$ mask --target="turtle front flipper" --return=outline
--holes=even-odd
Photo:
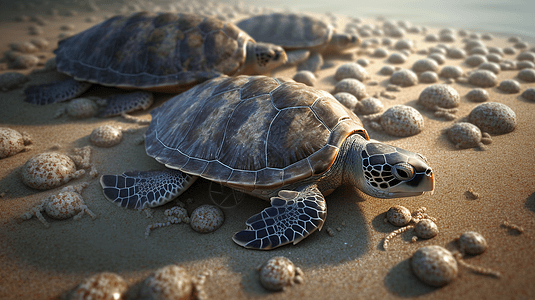
[[[286,190],[281,190],[277,197],[271,197],[271,207],[265,209],[260,213],[253,216],[246,221],[247,229],[234,234],[233,239],[236,243],[246,248],[265,250],[269,250],[290,243],[296,244],[317,229],[321,230],[326,218],[326,203],[324,198],[320,191],[315,186],[311,186],[304,189],[299,192]]]
[[[24,90],[26,97],[25,101],[33,104],[44,105],[67,100],[72,99],[82,94],[89,89],[92,84],[88,82],[81,82],[69,77],[68,79],[41,85],[31,86]]]
[[[101,176],[100,181],[105,197],[112,202],[117,204],[123,207],[141,209],[163,205],[175,198],[185,191],[197,178],[197,176],[191,176],[180,171],[174,170],[166,170],[162,171],[143,171],[145,172],[136,171],[126,172],[120,175],[105,175]]]

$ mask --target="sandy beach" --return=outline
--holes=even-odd
[[[454,30],[455,42],[425,41],[426,35],[439,33],[444,28],[430,27],[418,33],[405,32],[402,38],[412,40],[415,44],[404,63],[394,64],[372,55],[376,48],[386,48],[390,53],[399,52],[392,46],[368,44],[339,55],[325,57],[325,66],[316,72],[315,87],[332,93],[337,82],[333,76],[340,65],[366,58],[369,62],[365,69],[371,78],[364,81],[367,94],[379,98],[386,109],[396,105],[407,105],[418,109],[424,120],[423,132],[409,137],[396,137],[364,125],[372,139],[425,155],[433,170],[436,182],[434,193],[410,198],[388,199],[373,198],[352,187],[341,187],[327,197],[328,215],[322,231],[314,233],[296,245],[288,245],[269,251],[248,250],[236,245],[231,238],[235,232],[245,229],[245,220],[269,206],[268,202],[246,195],[237,206],[225,210],[225,223],[213,233],[200,234],[184,223],[156,229],[145,239],[146,226],[165,221],[163,211],[174,206],[173,201],[153,210],[153,218],[147,218],[143,212],[122,208],[105,199],[97,177],[86,174],[62,186],[86,182],[90,185],[81,192],[87,207],[98,217],[93,220],[87,215],[78,220],[55,220],[45,216],[51,227],[46,227],[35,218],[23,221],[20,216],[62,187],[44,191],[29,188],[21,180],[20,169],[30,158],[40,153],[51,151],[72,155],[75,148],[91,146],[91,162],[100,175],[121,173],[128,170],[161,170],[165,167],[146,154],[144,146],[138,142],[147,128],[119,117],[76,119],[65,116],[55,118],[57,111],[66,107],[68,102],[39,106],[24,102],[24,88],[68,77],[55,71],[40,71],[51,57],[61,34],[78,33],[119,12],[130,14],[136,9],[170,10],[168,6],[148,5],[107,7],[96,2],[102,10],[93,12],[83,4],[37,4],[2,12],[0,26],[0,54],[9,51],[11,43],[27,42],[38,37],[46,39],[51,45],[33,54],[39,58],[39,64],[27,69],[10,69],[6,59],[0,62],[0,73],[17,72],[28,75],[29,81],[9,91],[0,91],[0,126],[28,133],[33,139],[28,150],[0,160],[0,299],[62,299],[85,278],[100,272],[113,272],[123,277],[130,286],[129,297],[133,299],[139,284],[153,271],[170,264],[182,265],[192,276],[206,274],[204,290],[209,299],[535,299],[535,184],[533,170],[535,163],[535,103],[520,96],[527,88],[534,88],[535,84],[518,79],[519,69],[501,70],[496,76],[499,83],[510,78],[519,82],[520,92],[511,94],[501,91],[497,86],[485,88],[491,101],[505,104],[516,113],[516,128],[511,133],[492,135],[492,142],[483,151],[476,148],[457,149],[442,131],[461,121],[466,121],[470,112],[480,104],[467,99],[467,93],[477,87],[462,80],[453,83],[440,76],[436,84],[447,83],[460,94],[460,104],[454,120],[445,120],[422,108],[416,103],[421,92],[431,84],[421,83],[387,92],[395,99],[384,97],[390,77],[379,72],[385,64],[409,70],[416,61],[428,57],[424,51],[440,44],[464,49],[463,38]],[[478,256],[465,256],[465,261],[473,265],[498,271],[503,275],[498,278],[477,274],[461,266],[456,280],[441,288],[429,287],[411,273],[409,259],[417,249],[434,244],[454,250],[456,238],[466,231],[477,231],[488,241],[488,249]],[[432,239],[410,242],[414,232],[408,231],[391,240],[388,251],[383,248],[384,237],[398,228],[384,221],[386,211],[393,205],[403,205],[412,211],[425,206],[429,215],[437,219],[439,234]],[[273,256],[285,256],[304,271],[304,281],[279,292],[268,291],[259,282],[257,267]],[[92,145],[88,137],[97,126],[111,124],[131,130],[116,147],[103,148]],[[188,213],[202,204],[212,204],[209,196],[210,182],[200,178],[179,199],[185,202]],[[212,3],[206,7],[217,9],[233,22],[270,10],[249,9],[230,15],[223,5]],[[333,19],[342,33],[355,16],[319,14],[311,14],[328,22]],[[150,110],[160,106],[174,95],[155,93],[154,104],[147,110],[131,114],[150,121]],[[490,40],[480,40],[488,47],[515,47],[506,36],[493,36]],[[124,91],[94,85],[85,95],[105,97]],[[476,70],[462,59],[446,58],[439,70],[445,66],[460,66],[465,73]],[[297,68],[284,66],[273,70],[272,77],[293,78]],[[31,35],[28,28],[37,23],[30,19],[38,15],[46,22],[40,35]],[[379,18],[363,19],[356,25],[381,28],[385,21]],[[502,57],[515,62],[519,53],[533,50],[534,41],[525,41],[527,47]],[[504,225],[504,221],[522,227],[522,232]],[[469,189],[479,195],[476,199],[469,197]],[[384,35],[361,38],[383,40]],[[49,15],[52,8],[58,9],[58,16]],[[389,37],[394,43],[401,38]]]

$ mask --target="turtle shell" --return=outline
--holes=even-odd
[[[318,19],[309,16],[287,13],[272,13],[274,14],[260,15],[243,20],[236,25],[246,32],[257,41],[275,44],[280,46],[287,50],[321,47],[327,45],[331,39],[333,34],[333,27]]]
[[[198,83],[223,74],[234,75],[245,62],[247,41],[251,40],[250,36],[232,24],[215,18],[189,14],[175,14],[167,13],[157,14],[142,12],[127,17],[119,15],[109,19],[82,32],[59,42],[58,48],[55,52],[58,71],[71,75],[76,79],[111,86],[169,92],[184,90]]]
[[[368,139],[368,135],[357,116],[341,104],[329,93],[296,82],[262,76],[240,76],[231,78],[222,76],[203,83],[169,100],[162,106],[152,111],[152,121],[146,134],[146,153],[168,167],[247,191],[278,188],[327,171],[333,163],[343,142],[349,135],[357,133]]]

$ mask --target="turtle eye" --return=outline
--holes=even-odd
[[[406,163],[399,163],[395,165],[394,165],[392,169],[392,173],[396,179],[400,180],[405,181],[409,180],[413,178],[415,173],[413,168],[410,164]]]

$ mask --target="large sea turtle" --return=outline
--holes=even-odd
[[[305,15],[290,13],[274,13],[270,14],[258,15],[238,22],[237,26],[253,37],[256,41],[275,44],[282,46],[287,52],[290,63],[299,63],[300,61],[308,59],[300,69],[305,69],[314,72],[320,67],[323,61],[322,54],[337,54],[349,49],[357,47],[361,43],[361,39],[355,34],[336,33],[333,27],[319,19]]]
[[[262,76],[240,76],[236,77],[219,77],[201,84],[169,100],[160,107],[152,111],[152,121],[146,134],[146,153],[172,170],[127,173],[120,175],[103,175],[100,180],[105,197],[123,207],[140,208],[159,206],[169,201],[187,189],[198,176],[272,202],[272,206],[246,220],[247,229],[234,234],[233,241],[247,248],[271,249],[291,242],[295,244],[317,229],[321,229],[326,217],[326,203],[324,197],[343,184],[352,185],[369,195],[381,198],[407,197],[419,195],[434,189],[434,175],[423,156],[392,146],[370,140],[358,117],[328,93],[296,82]]]
[[[286,62],[286,52],[279,46],[263,43],[256,43],[249,35],[232,24],[215,18],[191,14],[153,13],[142,12],[127,16],[118,15],[73,36],[60,41],[55,51],[57,71],[70,75],[73,79],[27,88],[26,93],[26,102],[38,104],[46,104],[71,99],[87,90],[92,83],[121,88],[174,93],[186,90],[199,83],[219,75],[263,74]]]

